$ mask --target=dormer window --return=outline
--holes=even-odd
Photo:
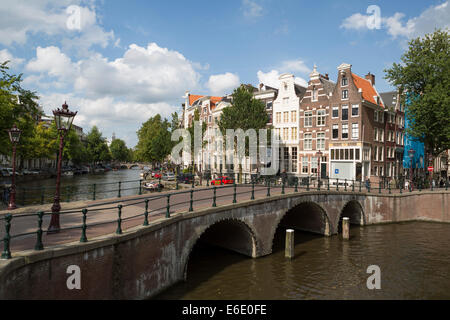
[[[348,99],[348,90],[342,90],[342,99]]]
[[[318,90],[314,87],[313,86],[312,97],[312,101],[317,101],[318,99]]]

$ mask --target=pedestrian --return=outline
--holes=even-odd
[[[405,190],[409,190],[409,180],[406,180],[405,183]]]
[[[369,190],[370,188],[370,180],[366,175],[365,183],[366,189]]]
[[[435,188],[436,186],[435,180],[433,178],[432,180],[432,187]]]

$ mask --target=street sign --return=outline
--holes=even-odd
[[[339,174],[339,169],[335,169],[335,174]]]
[[[431,172],[435,169],[431,166],[429,166],[428,169],[429,172]]]

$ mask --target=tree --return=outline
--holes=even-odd
[[[102,133],[98,129],[96,126],[93,126],[91,130],[88,134],[86,138],[87,145],[86,148],[87,159],[94,164],[99,162],[111,160],[111,155],[108,147],[106,141],[106,139],[102,137]]]
[[[235,89],[232,95],[232,102],[231,106],[224,108],[218,124],[225,141],[226,139],[226,129],[241,129],[245,132],[249,129],[255,129],[259,142],[259,129],[266,128],[269,118],[265,106],[263,102],[254,98],[252,92],[245,86],[242,85]],[[246,155],[248,155],[249,145],[249,141],[246,137],[245,149],[246,151]],[[240,159],[239,164],[240,179],[242,179],[242,159]],[[235,150],[236,148],[236,138],[235,140]],[[259,156],[258,158],[258,164],[259,162]]]
[[[16,124],[19,129],[22,130],[20,143],[17,147],[17,152],[21,159],[29,159],[32,155],[30,151],[32,147],[31,142],[34,132],[34,128],[37,120],[42,113],[36,101],[38,97],[35,92],[32,92],[21,87],[22,75],[13,75],[9,73],[8,61],[0,63],[0,154],[5,155],[11,154],[11,146],[8,135],[7,130]]]
[[[129,150],[126,146],[126,144],[123,140],[119,139],[114,139],[111,143],[110,148],[112,159],[116,161],[122,162],[126,162],[129,158],[130,154],[129,155]]]
[[[157,162],[160,163],[170,154],[173,144],[171,140],[170,125],[166,118],[163,121],[161,117],[158,113],[156,116],[152,117],[143,124],[137,133],[138,137],[138,143],[135,152],[135,158],[139,161]]]
[[[445,150],[450,148],[450,44],[450,36],[448,30],[437,30],[433,33],[425,35],[423,39],[419,37],[410,41],[408,51],[402,55],[400,64],[394,63],[391,68],[386,69],[386,79],[403,93],[402,102],[405,106],[405,99],[409,96],[409,102],[406,106],[406,115],[410,124],[406,133],[424,143],[426,152],[435,157]]]

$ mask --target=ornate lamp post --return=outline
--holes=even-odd
[[[414,149],[410,149],[408,152],[410,159],[410,181],[411,191],[413,191],[413,170],[412,166],[414,154],[415,154],[415,150]]]
[[[52,214],[50,224],[47,232],[48,234],[55,233],[59,232],[60,228],[59,217],[59,213],[61,208],[60,203],[60,178],[61,174],[62,154],[64,141],[64,137],[70,129],[75,116],[76,116],[77,112],[73,112],[69,111],[68,106],[66,102],[62,105],[62,109],[53,110],[56,125],[60,138],[59,152],[57,168],[56,191],[55,190],[54,202],[52,208]]]
[[[318,158],[318,168],[317,172],[318,176],[318,183],[320,183],[320,177],[321,179],[320,172],[320,164],[321,158],[323,154],[320,150],[317,153],[316,151],[316,155]]]
[[[17,208],[15,202],[16,193],[15,176],[16,150],[16,146],[19,142],[21,133],[21,130],[17,128],[15,124],[14,124],[12,128],[9,131],[8,129],[9,137],[13,147],[12,162],[13,172],[11,186],[10,199],[8,207],[8,210],[13,210]]]

